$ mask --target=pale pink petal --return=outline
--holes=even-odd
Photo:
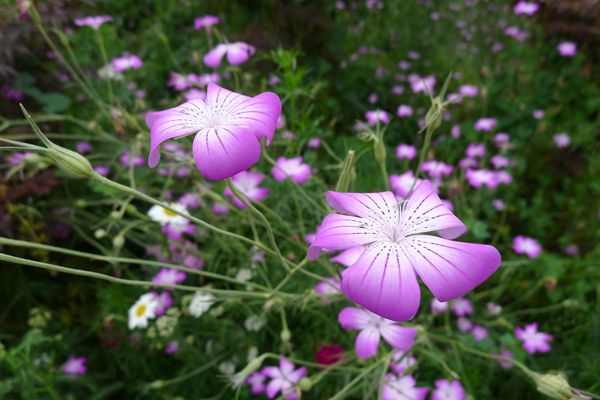
[[[249,57],[253,55],[255,51],[255,48],[245,43],[238,42],[230,44],[227,51],[227,58],[230,64],[234,65],[238,65],[243,63],[247,61]]]
[[[369,247],[357,262],[342,272],[342,290],[349,299],[361,305],[370,311],[390,320],[401,322],[413,318],[418,310],[420,299],[420,289],[414,271],[401,248],[395,245],[384,242],[375,244]]]
[[[227,46],[220,44],[213,49],[203,57],[203,60],[206,65],[212,68],[215,68],[219,67],[223,57],[227,51]]]
[[[473,289],[487,279],[499,266],[501,262],[501,257],[499,253],[494,247],[487,245],[467,243],[452,241],[429,235],[415,235],[407,238],[401,245],[409,260],[410,264],[438,300],[447,301],[462,296]]]
[[[330,258],[331,262],[339,263],[347,267],[348,267],[355,263],[366,250],[366,246],[355,246],[350,248],[339,253],[337,256]]]
[[[282,388],[283,380],[279,378],[275,378],[267,385],[266,394],[269,399],[273,399],[281,389]]]
[[[338,316],[338,320],[341,326],[345,329],[352,329],[361,330],[365,328],[373,318],[367,311],[356,307],[347,307],[342,309]]]
[[[362,228],[364,223],[362,219],[356,217],[338,214],[328,214],[318,229],[315,238],[310,246],[336,250],[340,250],[373,242],[376,238],[375,234]]]
[[[391,325],[384,326],[380,328],[380,332],[386,342],[390,344],[393,347],[400,350],[407,351],[411,348],[414,342],[417,333],[416,328],[410,327],[406,327],[395,325],[389,324]]]
[[[380,335],[377,329],[373,327],[368,327],[368,328],[361,330],[359,334],[357,335],[355,343],[355,350],[358,357],[364,359],[371,357],[376,354],[380,339]]]
[[[330,191],[326,193],[326,200],[330,206],[340,213],[354,216],[365,217],[375,215],[386,216],[391,208],[397,207],[397,202],[392,192],[370,193],[347,193]]]

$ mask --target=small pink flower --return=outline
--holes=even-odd
[[[355,330],[361,331],[356,338],[355,346],[355,350],[358,357],[364,359],[369,358],[375,355],[382,335],[384,340],[393,347],[400,350],[407,351],[412,347],[416,334],[416,328],[399,326],[392,321],[381,317],[364,309],[353,307],[343,308],[337,318],[344,329]]]
[[[460,125],[453,125],[451,129],[451,136],[455,139],[456,139],[460,138],[461,134]]]
[[[140,69],[143,65],[141,58],[136,55],[130,55],[126,54],[122,56],[115,58],[111,61],[111,65],[112,65],[115,72],[120,73],[130,69]]]
[[[433,298],[431,302],[431,312],[434,314],[441,314],[445,313],[448,307],[448,303],[446,302],[442,302],[434,298]]]
[[[496,210],[500,211],[504,210],[506,207],[506,205],[504,201],[500,199],[495,199],[491,201],[493,206]]]
[[[398,117],[410,117],[413,113],[413,108],[407,105],[400,105],[397,110],[397,113],[396,113]]]
[[[571,139],[569,135],[565,133],[559,133],[554,135],[553,139],[555,144],[557,148],[565,148],[569,146],[571,142]]]
[[[536,119],[542,119],[545,115],[545,111],[543,110],[534,110],[532,114],[532,116]]]
[[[390,186],[396,196],[403,199],[407,197],[413,185],[418,185],[421,181],[419,178],[415,184],[415,178],[411,169],[405,173],[401,175],[392,174],[389,179],[390,179]]]
[[[386,111],[378,110],[374,110],[372,111],[367,111],[365,114],[365,120],[366,118],[368,124],[371,125],[377,125],[378,123],[382,124],[386,124],[390,122],[390,115]]]
[[[106,22],[112,21],[113,17],[104,15],[105,16],[89,16],[81,18],[76,18],[74,21],[75,25],[80,26],[88,26],[94,29],[98,29],[100,26]]]
[[[179,342],[176,340],[174,340],[170,342],[169,343],[165,349],[165,353],[168,355],[170,355],[174,354],[178,351],[179,347]]]
[[[526,254],[530,258],[537,258],[542,251],[542,246],[534,239],[529,237],[518,235],[520,236],[516,236],[513,242],[513,247],[514,251],[518,254]]]
[[[468,319],[463,317],[457,319],[457,327],[461,332],[466,333],[470,331],[471,330],[473,326],[472,322]]]
[[[197,30],[205,29],[208,30],[213,26],[219,23],[219,18],[216,16],[210,15],[206,15],[204,16],[195,18],[194,21],[194,29]]]
[[[256,48],[246,43],[240,42],[233,42],[235,43],[219,44],[204,56],[203,60],[206,65],[212,68],[218,68],[221,63],[222,59],[226,54],[228,62],[232,65],[239,65],[245,63],[251,56],[255,54]]]
[[[173,303],[173,299],[171,293],[167,290],[163,290],[160,294],[153,292],[156,303],[154,314],[156,316],[160,316],[165,314],[167,310],[171,307]]]
[[[512,368],[512,362],[509,361],[498,357],[497,361],[504,369],[508,369]],[[494,355],[499,356],[506,358],[512,359],[514,358],[513,354],[505,349],[503,349],[500,354],[496,354]]]
[[[87,359],[84,357],[68,357],[66,363],[62,366],[61,371],[66,374],[71,376],[84,375],[87,371],[86,365]]]
[[[266,393],[268,398],[271,399],[275,398],[277,394],[281,392],[281,395],[287,400],[296,400],[297,396],[293,389],[296,384],[304,377],[306,376],[308,371],[305,367],[295,369],[295,365],[291,361],[281,358],[278,367],[269,366],[262,369],[262,374],[271,379],[266,388]]]
[[[499,169],[507,167],[510,165],[510,160],[504,156],[496,155],[491,158],[491,162],[495,169]]]
[[[489,334],[488,330],[484,327],[479,325],[474,325],[471,330],[471,334],[472,334],[474,339],[478,342],[485,340],[489,335]]]
[[[289,177],[297,184],[303,184],[307,182],[311,174],[311,169],[309,165],[301,162],[303,161],[302,157],[296,157],[288,159],[284,157],[278,157],[274,166],[271,171],[273,178],[277,181],[281,182]]]
[[[256,371],[251,374],[246,380],[246,384],[250,385],[252,395],[256,395],[260,394],[264,392],[266,387],[265,382],[267,376],[260,371]]]
[[[321,140],[318,138],[310,138],[308,141],[307,146],[310,148],[315,149],[319,148],[321,144]]]
[[[410,375],[399,376],[392,374],[387,374],[383,386],[381,400],[424,400],[428,393],[428,388],[416,386],[416,380]]]
[[[90,143],[86,141],[78,141],[76,144],[76,148],[77,152],[81,154],[85,154],[91,152],[93,148],[92,147]]]
[[[484,144],[478,143],[470,143],[467,148],[465,153],[467,157],[472,158],[484,157],[486,153],[486,149]]]
[[[473,308],[472,304],[468,299],[460,298],[454,301],[453,301],[451,305],[451,309],[456,316],[458,317],[462,317],[473,313]]]
[[[480,118],[475,124],[474,126],[475,130],[480,131],[491,132],[489,131],[493,130],[497,123],[497,120],[493,118]]]
[[[466,84],[459,87],[459,94],[464,97],[476,97],[479,93],[479,88],[475,86]]]
[[[535,14],[539,9],[539,4],[535,3],[536,2],[519,1],[514,7],[514,13],[518,15],[521,14],[528,15],[526,16],[531,16]]]
[[[577,44],[573,42],[565,41],[561,42],[557,45],[557,50],[560,55],[564,57],[574,57],[577,53]]]
[[[423,93],[428,94],[432,93],[436,82],[435,76],[421,77],[415,74],[411,74],[408,79],[410,84],[411,84],[411,88],[414,93]]]
[[[186,279],[186,274],[182,271],[172,268],[163,268],[152,278],[151,282],[161,284],[174,285],[178,284],[182,282]]]
[[[510,140],[508,133],[506,133],[500,132],[502,133],[497,133],[494,137],[494,142],[497,144],[504,144],[509,142]]]
[[[396,157],[399,159],[404,159],[411,160],[416,156],[417,152],[417,150],[415,146],[405,144],[401,144],[397,146],[396,151]]]
[[[428,173],[431,178],[441,178],[442,176],[446,176],[451,174],[453,170],[452,166],[451,166],[440,161],[431,160],[423,163],[421,167],[421,170]]]
[[[538,323],[527,324],[525,327],[517,327],[515,330],[515,337],[519,340],[523,342],[523,347],[529,354],[542,353],[550,352],[551,348],[549,343],[553,338],[552,336],[546,333],[538,331]]]
[[[417,365],[417,360],[413,356],[406,352],[401,350],[398,350],[393,353],[391,362],[390,363],[390,368],[399,375],[404,375],[404,371],[405,371],[410,367]]]
[[[459,380],[436,380],[435,383],[436,388],[432,394],[431,400],[465,400],[466,396],[465,392]]]
[[[336,295],[341,293],[341,282],[338,276],[334,277],[326,278],[326,280],[320,282],[315,285],[314,290],[319,296],[320,300],[326,303],[330,303],[330,295]]]
[[[131,166],[135,166],[138,167],[143,165],[144,161],[143,157],[139,156],[132,157],[131,153],[127,150],[126,150],[120,155],[119,160],[119,162],[123,165],[133,167]]]
[[[247,171],[243,171],[232,177],[232,181],[237,190],[241,192],[245,196],[253,201],[257,202],[262,200],[267,197],[270,189],[259,187],[260,183],[265,179],[264,175],[258,172]],[[223,193],[227,196],[231,197],[234,203],[240,208],[245,208],[245,206],[238,198],[234,196],[228,186]]]

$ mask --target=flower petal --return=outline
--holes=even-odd
[[[206,128],[201,130],[196,136],[193,143],[193,154],[195,162],[199,170],[205,178],[212,180],[218,180],[227,178],[247,169],[253,165],[259,160],[261,152],[260,144],[255,136],[242,131],[238,128],[232,127],[231,129],[227,128]]]
[[[211,68],[215,68],[219,67],[223,57],[227,51],[227,46],[223,45],[224,44],[219,44],[205,55],[203,58],[204,63]]]
[[[405,226],[403,233],[409,235],[437,231],[442,238],[453,239],[461,235],[466,232],[467,228],[442,202],[430,182],[424,179],[416,188],[403,207],[401,223]]]
[[[398,246],[390,243],[378,243],[369,247],[357,262],[342,272],[342,290],[348,298],[382,317],[400,322],[412,319],[418,310],[420,299],[420,290],[415,273],[405,255]]]
[[[239,42],[229,44],[227,52],[227,59],[230,64],[234,65],[238,65],[243,63],[247,61],[249,57],[255,53],[255,48],[252,46],[245,43]]]
[[[386,342],[390,344],[393,347],[400,350],[407,351],[411,348],[414,342],[417,332],[416,328],[410,327],[405,327],[391,324],[380,328],[380,332]]]
[[[314,239],[311,244],[311,246],[337,250],[345,249],[370,243],[376,240],[375,234],[367,230],[362,227],[364,223],[362,219],[351,216],[336,214],[329,214],[324,219],[317,231]]]
[[[353,216],[364,217],[376,215],[383,216],[389,215],[391,209],[397,208],[397,202],[392,192],[366,193],[350,193],[330,191],[326,193],[326,200],[330,206],[340,213]]]
[[[366,250],[366,246],[354,246],[339,253],[337,256],[330,258],[329,262],[339,263],[347,267],[348,267],[355,263]]]
[[[487,245],[458,242],[428,235],[417,235],[407,238],[401,245],[406,253],[410,263],[420,277],[438,300],[446,301],[460,297],[473,289],[487,279],[499,266],[501,262],[501,257],[499,253],[494,247]]]
[[[369,323],[372,319],[371,315],[366,311],[360,308],[354,307],[347,307],[342,309],[338,316],[338,320],[341,326],[345,329],[353,329],[360,330],[365,328]]]
[[[364,359],[371,357],[376,354],[380,339],[380,335],[377,329],[373,327],[369,327],[364,329],[357,335],[355,343],[355,350],[358,357]]]

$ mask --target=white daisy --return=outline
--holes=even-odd
[[[214,302],[215,298],[211,293],[201,291],[197,291],[194,295],[189,305],[189,314],[195,317],[199,317],[203,314],[210,309]]]
[[[252,315],[248,317],[244,323],[246,330],[251,331],[257,332],[266,324],[266,320],[263,316],[257,315]]]
[[[158,305],[158,300],[154,293],[146,293],[139,298],[136,302],[129,310],[129,319],[128,323],[129,329],[134,329],[138,327],[147,328],[149,320],[155,318],[155,312]]]
[[[147,213],[150,219],[157,222],[161,225],[180,226],[187,226],[188,222],[188,219],[158,205],[154,205],[149,209],[148,213]],[[172,203],[168,205],[175,210],[182,213],[187,213],[187,208],[185,205],[178,203]]]

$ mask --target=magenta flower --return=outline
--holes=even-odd
[[[455,139],[456,139],[460,138],[461,134],[461,132],[460,125],[453,125],[451,129],[451,136]]]
[[[393,353],[392,359],[390,363],[390,368],[399,375],[404,375],[404,371],[413,366],[417,365],[417,360],[411,355],[406,352],[400,350]]]
[[[564,57],[574,57],[577,53],[577,44],[573,42],[565,41],[561,42],[557,45],[557,50],[560,55]]]
[[[244,171],[232,177],[232,181],[235,187],[245,196],[253,201],[260,201],[267,197],[270,189],[259,187],[260,183],[264,180],[264,175],[258,172]],[[245,206],[238,198],[234,196],[228,186],[224,192],[225,195],[231,197],[234,203],[240,208],[245,208]]]
[[[467,157],[472,158],[484,157],[486,153],[486,149],[484,144],[478,143],[470,143],[467,148],[465,153]]]
[[[263,393],[266,387],[265,382],[267,378],[261,371],[257,371],[252,373],[246,380],[246,384],[251,385],[251,394],[256,395]]]
[[[473,308],[472,304],[468,299],[460,298],[452,302],[451,309],[454,314],[458,317],[463,317],[465,316],[473,313]]]
[[[160,316],[165,314],[168,309],[172,306],[173,300],[172,296],[168,290],[164,290],[159,294],[154,291],[154,299],[156,300],[156,304],[154,312],[155,317]]]
[[[347,307],[342,309],[338,317],[341,326],[345,329],[356,330],[360,330],[355,342],[355,350],[358,357],[364,359],[372,357],[376,354],[381,337],[394,348],[404,351],[408,351],[412,347],[416,334],[416,328],[396,325],[393,321],[383,318],[364,309],[353,307]]]
[[[78,141],[75,147],[77,152],[81,154],[85,154],[90,152],[93,150],[92,146],[89,142],[85,141]]]
[[[192,100],[174,108],[157,112],[151,112],[146,115],[146,122],[150,129],[151,141],[148,163],[150,167],[155,167],[160,160],[159,145],[169,139],[195,134],[193,146],[193,156],[198,169],[205,178],[215,180],[229,178],[255,164],[260,157],[261,151],[259,140],[265,138],[270,142],[273,138],[276,122],[281,112],[281,101],[275,93],[266,92],[254,97],[249,97],[229,91],[211,82],[207,90],[206,100]]]
[[[183,282],[186,278],[186,274],[182,271],[172,268],[161,268],[161,270],[152,278],[151,282],[161,284],[175,285]]]
[[[543,110],[537,109],[539,110],[535,110],[532,112],[532,116],[536,119],[542,119],[545,115],[545,111]]]
[[[365,246],[356,246],[351,248],[350,248],[341,252],[336,256],[331,258],[330,261],[335,263],[339,263],[347,267],[348,267],[355,263],[365,251]]]
[[[459,94],[464,97],[473,97],[477,96],[479,92],[479,88],[475,86],[466,84],[459,87]]]
[[[390,188],[394,191],[395,195],[403,199],[407,197],[414,182],[415,178],[413,172],[410,170],[405,173],[401,175],[396,175],[394,174],[390,176]],[[422,181],[419,178],[414,187]]]
[[[415,146],[403,144],[401,144],[397,146],[396,151],[396,157],[399,159],[406,159],[411,160],[416,156],[417,152],[417,150]]]
[[[310,148],[315,149],[319,148],[321,144],[321,140],[318,138],[312,138],[308,140],[307,145]]]
[[[510,160],[507,158],[503,156],[499,155],[496,155],[491,158],[491,162],[495,169],[499,169],[507,167],[510,165]]]
[[[556,147],[559,148],[565,148],[569,146],[571,142],[571,139],[569,135],[565,133],[559,133],[554,135],[553,139]]]
[[[341,293],[341,280],[336,276],[334,277],[326,278],[326,281],[321,281],[315,285],[314,290],[319,296],[320,300],[326,303],[330,303],[330,295],[336,295]]]
[[[522,14],[530,16],[534,15],[539,10],[539,6],[537,3],[524,1],[519,1],[514,7],[514,13],[518,15]]]
[[[372,126],[379,124],[377,123],[386,124],[390,122],[390,115],[386,111],[378,110],[373,110],[371,111],[367,111],[365,114],[365,120],[366,118],[368,124]]]
[[[413,112],[413,108],[407,105],[400,105],[397,110],[397,113],[396,113],[398,117],[408,117],[412,116]]]
[[[178,351],[179,347],[179,342],[176,340],[172,340],[167,346],[165,349],[165,354],[170,355],[174,354]]]
[[[474,325],[471,330],[471,333],[476,341],[478,342],[482,341],[488,337],[489,335],[488,329],[484,327],[479,325]]]
[[[309,258],[316,259],[322,249],[341,250],[360,245],[368,246],[359,260],[342,273],[342,289],[348,298],[380,316],[396,321],[404,321],[413,318],[419,307],[420,291],[416,276],[417,273],[439,301],[447,301],[464,295],[488,278],[500,266],[501,256],[493,246],[450,241],[466,232],[466,226],[445,207],[429,181],[421,181],[408,200],[399,204],[392,192],[372,193],[351,193],[327,192],[326,199],[330,206],[339,213],[326,215],[308,251]],[[436,231],[441,237],[424,234]]]
[[[515,337],[519,340],[523,342],[523,347],[529,354],[542,353],[550,352],[551,348],[549,343],[553,338],[552,336],[546,333],[538,331],[538,323],[527,324],[525,327],[517,327],[515,330]]]
[[[466,333],[472,330],[473,324],[469,319],[462,317],[457,319],[457,327],[461,332]]]
[[[416,387],[416,380],[410,375],[399,376],[392,374],[387,374],[382,390],[381,400],[424,400],[428,393],[428,389],[424,387]]]
[[[430,306],[431,308],[431,312],[434,314],[441,314],[445,313],[448,307],[448,303],[446,302],[441,302],[438,300],[434,298],[431,302]]]
[[[119,161],[122,165],[133,167],[134,166],[138,166],[138,167],[143,165],[144,161],[143,157],[139,156],[136,156],[132,157],[132,155],[127,149],[120,154]]]
[[[279,363],[279,367],[275,367],[271,366],[263,368],[262,373],[272,380],[266,386],[266,393],[268,398],[272,399],[280,392],[283,397],[287,400],[294,400],[297,398],[296,394],[293,390],[293,388],[301,379],[307,375],[307,369],[304,367],[296,369],[294,364],[290,361],[282,358]]]
[[[431,400],[466,400],[466,395],[464,390],[461,385],[459,380],[436,380],[435,383],[436,389],[432,392]]]
[[[488,132],[492,130],[493,130],[497,123],[497,120],[493,118],[479,118],[481,119],[477,120],[474,126],[475,130]]]
[[[493,206],[496,210],[500,211],[504,210],[506,207],[506,206],[505,202],[501,199],[495,199],[491,201]]]
[[[288,159],[284,157],[278,157],[274,166],[271,171],[273,178],[277,181],[281,182],[289,177],[297,184],[303,184],[307,182],[311,174],[311,169],[309,165],[301,162],[303,161],[302,157],[296,157]]]
[[[442,176],[446,176],[451,174],[453,170],[452,166],[451,166],[440,161],[432,160],[422,163],[421,170],[428,173],[430,177],[435,178],[441,178]]]
[[[420,77],[420,76],[415,74],[411,74],[408,78],[411,88],[414,93],[423,93],[427,94],[432,93],[436,82],[435,76]]]
[[[514,251],[518,254],[526,254],[530,258],[537,258],[542,251],[541,245],[533,238],[520,235],[515,237],[513,243],[513,247]]]
[[[84,375],[87,371],[86,363],[87,359],[84,357],[68,357],[66,363],[62,366],[61,371],[66,374],[73,376],[80,375]]]
[[[140,69],[143,65],[143,61],[136,55],[132,55],[126,54],[122,56],[115,58],[110,62],[115,72],[120,73],[130,69]]]
[[[205,16],[195,18],[194,23],[194,29],[196,30],[207,29],[207,31],[211,27],[219,23],[219,18],[216,16],[209,15],[205,15]]]
[[[203,60],[206,65],[212,68],[218,68],[221,63],[222,59],[226,54],[228,62],[232,65],[239,65],[245,63],[256,51],[254,47],[248,44],[241,42],[234,42],[236,43],[219,44],[204,56]]]
[[[90,16],[79,18],[74,19],[75,25],[80,26],[88,26],[94,29],[98,29],[101,25],[108,21],[112,21],[113,17],[104,15],[105,16]]]

